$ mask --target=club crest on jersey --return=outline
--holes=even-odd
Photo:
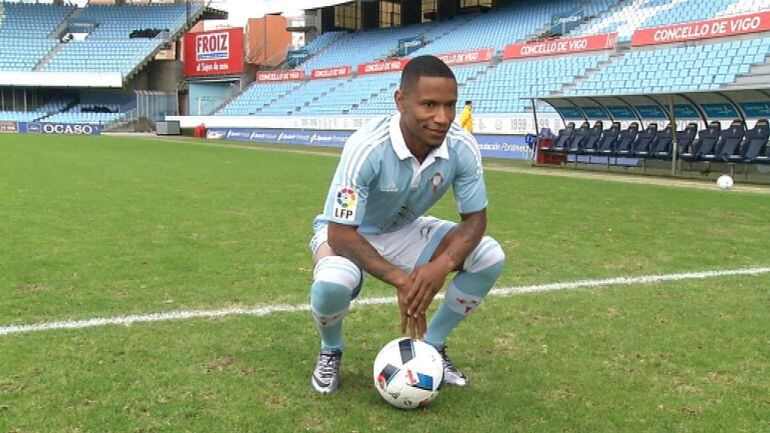
[[[433,190],[433,194],[436,194],[440,186],[444,181],[444,179],[441,174],[440,172],[436,172],[429,180],[431,185],[432,185]]]
[[[357,194],[355,190],[347,187],[338,188],[335,200],[333,214],[334,218],[350,221],[355,220],[355,211],[356,207],[355,205],[357,198]]]

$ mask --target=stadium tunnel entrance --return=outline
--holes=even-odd
[[[705,176],[724,174],[743,174],[745,179],[765,183],[770,182],[770,165],[768,121],[770,117],[770,89],[757,88],[717,91],[614,95],[530,97],[534,120],[538,126],[538,102],[542,101],[555,109],[565,126],[553,138],[551,147],[542,146],[538,150],[552,156],[551,160],[563,165],[570,164],[574,167],[596,167],[650,170],[662,173],[667,169],[672,176],[691,176],[695,173]],[[548,132],[538,131],[542,139]]]

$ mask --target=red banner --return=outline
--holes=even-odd
[[[184,69],[186,77],[239,74],[243,73],[244,52],[243,47],[243,28],[238,28],[227,29],[196,33],[187,33],[184,37]]]
[[[263,71],[257,72],[256,80],[260,82],[268,82],[291,81],[298,81],[304,79],[305,75],[305,72],[301,70],[289,70],[285,71]]]
[[[397,71],[401,71],[409,60],[410,59],[395,59],[386,61],[367,63],[359,65],[357,71],[359,75],[373,74]]]
[[[503,59],[527,58],[590,51],[613,49],[616,43],[617,37],[616,33],[605,34],[581,37],[553,40],[529,43],[524,43],[509,45],[505,48],[503,55]]]
[[[632,39],[632,46],[638,46],[670,43],[693,40],[723,37],[765,31],[770,30],[770,12],[757,13],[723,18],[705,21],[665,26],[653,28],[635,30]]]
[[[313,69],[311,72],[311,76],[313,79],[326,78],[333,78],[347,76],[351,74],[351,66],[339,66],[337,67],[326,68],[320,69]]]
[[[492,61],[494,53],[494,48],[484,48],[482,49],[472,50],[448,53],[439,54],[436,56],[449,66],[454,65]]]

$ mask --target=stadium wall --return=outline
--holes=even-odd
[[[209,138],[251,142],[260,142],[280,144],[334,147],[341,147],[350,135],[367,122],[380,116],[349,116],[167,116],[166,120],[179,121],[182,128],[189,130],[201,124],[205,124],[209,131]],[[533,116],[515,116],[479,114],[474,116],[474,133],[483,157],[514,159],[531,159],[533,155],[532,147],[526,142],[526,136],[536,131]],[[556,130],[563,127],[561,119],[555,114],[538,116],[539,126]]]

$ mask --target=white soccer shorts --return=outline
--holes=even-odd
[[[379,253],[384,258],[394,265],[409,273],[419,264],[427,262],[438,244],[455,223],[428,216],[419,218],[407,225],[393,232],[374,235],[362,235]],[[328,236],[327,225],[322,225],[316,232],[310,242],[310,248],[314,257],[318,247],[327,242]],[[427,246],[431,247],[430,251],[426,251]]]

